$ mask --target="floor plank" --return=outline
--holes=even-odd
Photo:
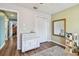
[[[17,42],[16,39],[10,39],[12,40],[8,39],[10,40],[6,41],[6,43],[4,47],[0,50],[0,56],[28,56],[32,55],[41,51],[49,48],[57,45],[58,44],[56,44],[52,42],[47,42],[41,43],[40,47],[36,49],[31,50],[24,53],[22,53],[22,52],[17,50],[16,47],[17,46],[16,43]]]

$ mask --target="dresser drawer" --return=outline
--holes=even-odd
[[[23,52],[36,48],[38,48],[40,45],[38,38],[34,38],[33,40],[33,38],[31,39],[27,38],[30,40],[25,39],[23,40],[22,38],[22,52]]]

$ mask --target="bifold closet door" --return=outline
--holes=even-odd
[[[48,27],[48,23],[45,19],[38,17],[36,21],[36,30],[38,34],[39,38],[40,36],[39,42],[40,40],[40,43],[48,41],[47,36],[48,29],[47,31]]]

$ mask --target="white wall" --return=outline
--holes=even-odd
[[[37,17],[43,17],[44,21],[46,17],[46,21],[47,19],[49,23],[50,23],[50,15],[45,14],[40,12],[36,12],[32,10],[30,10],[26,8],[19,6],[18,6],[11,4],[0,4],[0,8],[3,8],[4,10],[4,8],[18,11],[19,15],[19,20],[18,18],[17,23],[18,29],[17,27],[18,31],[18,34],[17,32],[18,37],[17,42],[17,48],[20,49],[21,47],[20,42],[21,44],[20,39],[21,36],[20,35],[21,33],[25,33],[29,32],[33,30],[35,31],[35,19],[39,20],[38,19]],[[49,33],[52,33],[50,31],[49,29]],[[50,34],[49,35],[50,37]],[[50,25],[50,24],[49,24],[49,25]]]

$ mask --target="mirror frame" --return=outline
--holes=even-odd
[[[54,36],[58,36],[63,37],[65,36],[66,28],[66,19],[65,18],[63,19],[53,20],[52,23],[53,27],[52,25],[53,29],[52,27],[53,32],[52,32]],[[58,21],[63,21],[64,23],[64,35],[59,35],[54,33],[54,23],[56,22],[60,22]]]

